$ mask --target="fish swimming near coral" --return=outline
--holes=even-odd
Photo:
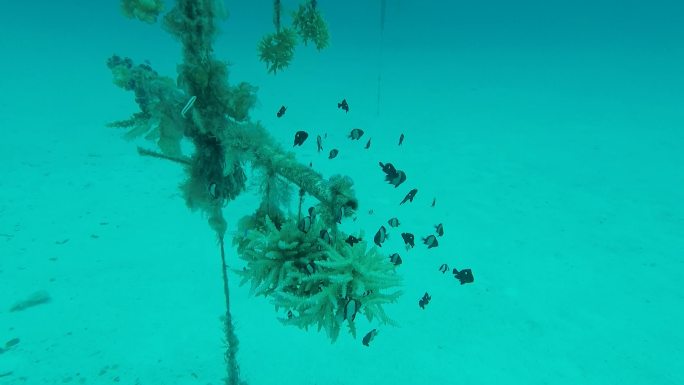
[[[440,224],[439,224],[435,226],[435,230],[439,237],[443,236],[444,232],[443,226],[441,222]]]
[[[320,152],[323,150],[322,141],[322,137],[319,135],[317,135],[317,151]]]
[[[337,104],[339,110],[340,109],[341,109],[345,111],[345,113],[348,113],[349,111],[349,106],[346,100],[347,99],[343,99],[342,101]]]
[[[387,175],[392,175],[396,174],[397,170],[396,169],[392,163],[385,163],[379,162],[379,165],[384,173]]]
[[[372,341],[377,335],[378,333],[377,329],[373,329],[367,333],[363,338],[362,340],[362,344],[365,346],[369,346],[369,345]]]
[[[353,140],[358,140],[364,135],[364,131],[363,130],[358,128],[353,128],[348,136],[348,138],[349,138]]]
[[[329,153],[329,159],[334,159],[339,154],[339,150],[335,149],[332,149]]]
[[[379,162],[379,164],[385,174],[385,181],[397,187],[401,184],[406,180],[406,174],[402,171],[395,168],[393,164],[389,163],[385,163]]]
[[[443,274],[447,272],[448,270],[449,269],[447,264],[445,263],[443,264],[439,267],[439,271],[443,273]]]
[[[401,256],[397,253],[393,253],[389,258],[390,258],[390,262],[394,265],[397,266],[401,265],[403,261],[402,260]]]
[[[430,235],[422,239],[424,244],[428,246],[428,249],[436,247],[439,245],[437,239],[434,235]]]
[[[393,228],[395,228],[399,226],[400,225],[400,221],[395,217],[392,218],[388,220],[388,225]]]
[[[319,237],[326,243],[330,245],[332,245],[332,239],[327,229],[322,229],[319,233]]]
[[[401,236],[404,241],[407,248],[412,248],[415,246],[414,241],[415,238],[413,234],[411,233],[402,233]]]
[[[312,218],[311,216],[308,216],[301,218],[298,224],[298,229],[304,233],[308,233],[311,228],[312,222]]]
[[[353,246],[358,243],[363,239],[359,238],[358,238],[352,235],[349,235],[347,239],[344,241],[347,243],[351,246],[353,247]]]
[[[281,106],[276,115],[279,118],[281,118],[285,113],[287,109],[285,106]]]
[[[419,306],[421,309],[425,309],[425,306],[428,305],[431,299],[431,297],[426,291],[425,293],[421,299],[419,301]]]
[[[461,285],[474,282],[474,277],[472,273],[471,269],[463,269],[459,271],[455,267],[452,272],[454,275],[454,277],[460,281]]]
[[[410,190],[401,202],[400,205],[402,205],[408,201],[413,202],[413,200],[415,197],[418,191],[415,187],[414,189]]]
[[[350,322],[354,321],[355,317],[361,306],[361,302],[355,299],[353,299],[349,298],[346,303],[344,309],[344,319]]]
[[[382,243],[384,243],[388,237],[385,226],[381,226],[374,236],[374,242],[378,247],[382,247]]]
[[[308,133],[304,131],[299,131],[295,134],[293,147],[296,146],[300,146],[305,142],[308,137]]]

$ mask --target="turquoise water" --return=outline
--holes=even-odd
[[[399,217],[403,227],[423,236],[441,222],[445,232],[438,248],[405,251],[398,233],[392,233],[382,251],[402,253],[403,297],[387,309],[398,327],[358,321],[360,334],[377,327],[379,334],[367,348],[344,331],[334,345],[323,333],[281,325],[269,299],[253,297],[231,277],[232,311],[240,344],[238,355],[242,377],[250,384],[350,385],[355,384],[683,384],[684,212],[684,3],[673,1],[486,1],[473,5],[432,1],[385,0],[369,1],[341,2],[318,1],[330,28],[331,46],[321,52],[299,45],[290,68],[274,76],[257,59],[256,42],[273,29],[270,2],[225,2],[230,13],[215,44],[216,57],[230,61],[230,82],[247,81],[259,87],[258,102],[251,115],[288,149],[298,129],[311,134],[306,145],[296,149],[296,158],[327,176],[338,173],[352,176],[360,203],[358,219],[344,224],[346,231],[372,233],[390,217]],[[138,111],[132,95],[114,86],[105,60],[114,53],[149,62],[159,73],[173,77],[181,58],[179,44],[159,27],[123,18],[117,2],[38,2],[5,4],[0,15],[0,112],[0,384],[221,384],[225,374],[221,319],[224,309],[219,257],[214,237],[201,214],[188,211],[178,187],[185,174],[176,164],[136,155],[136,144],[154,148],[153,142],[128,142],[105,124]],[[248,191],[225,208],[230,234],[239,218],[254,211],[259,198]],[[396,190],[385,183],[376,162],[392,162],[405,170],[410,179]],[[473,270],[475,283],[464,285],[437,270],[441,264]],[[341,150],[333,161],[315,151],[315,134],[328,133],[326,143]],[[361,127],[372,140],[371,149],[345,138],[352,127]],[[37,295],[50,300],[19,311],[11,311],[15,304]],[[419,190],[414,202],[398,204],[411,187]],[[233,269],[243,266],[231,247],[227,261]],[[424,310],[417,303],[426,290],[433,298]],[[350,101],[348,115],[335,108],[343,97]],[[281,105],[289,106],[283,119],[274,115]],[[282,1],[286,9],[295,9],[297,1]]]

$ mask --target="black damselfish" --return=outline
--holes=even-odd
[[[299,131],[295,134],[293,147],[296,146],[300,146],[305,142],[308,137],[308,133],[304,131]]]
[[[413,202],[413,200],[415,197],[418,191],[415,187],[414,189],[410,190],[401,202],[400,205],[401,205],[408,201]]]
[[[378,333],[377,329],[373,329],[367,333],[363,338],[362,340],[362,344],[365,346],[369,346],[370,342],[376,337]]]
[[[441,222],[440,224],[439,224],[435,226],[435,230],[439,237],[443,236],[444,232],[443,226]]]
[[[355,128],[351,130],[349,135],[347,136],[353,140],[358,140],[364,135],[364,131],[362,129],[358,128]]]
[[[347,239],[344,241],[347,243],[351,246],[353,246],[358,243],[363,239],[359,238],[358,238],[352,235],[349,235]]]
[[[385,226],[381,226],[374,236],[374,242],[378,247],[382,247],[382,243],[384,243],[385,242],[387,238],[387,234]]]
[[[424,244],[428,246],[428,249],[433,248],[438,246],[438,242],[436,237],[434,235],[430,235],[422,239]]]
[[[414,235],[410,233],[402,233],[401,236],[404,241],[407,248],[411,248],[415,246],[414,241]]]
[[[347,99],[343,99],[342,101],[337,104],[339,110],[340,109],[341,109],[345,111],[345,113],[348,113],[349,111],[349,106],[346,100]]]
[[[452,272],[454,275],[454,277],[460,281],[461,285],[474,282],[474,277],[472,273],[471,269],[463,269],[459,271],[455,267]]]
[[[317,135],[317,151],[320,152],[323,150],[322,141],[322,137],[319,135]]]
[[[419,306],[422,308],[420,309],[425,309],[425,306],[428,305],[431,299],[431,296],[426,292],[423,296],[419,301]]]

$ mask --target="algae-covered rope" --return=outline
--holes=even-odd
[[[241,384],[236,356],[238,348],[238,340],[235,334],[230,309],[230,304],[229,287],[225,254],[224,239],[220,234],[219,239],[222,267],[223,285],[226,309],[224,324],[224,330],[227,346],[225,354],[225,358],[228,365],[228,370],[226,384],[231,385],[239,385]]]

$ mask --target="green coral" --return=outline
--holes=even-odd
[[[295,31],[290,28],[284,28],[277,32],[269,34],[263,37],[258,46],[260,60],[266,64],[269,73],[274,73],[287,67],[293,58],[295,46],[297,41]]]
[[[401,278],[396,274],[394,265],[374,247],[369,248],[364,240],[352,246],[345,242],[341,232],[328,243],[320,234],[322,230],[329,231],[323,220],[315,219],[307,232],[302,231],[292,218],[284,222],[279,230],[267,216],[260,220],[252,216],[242,219],[240,229],[234,239],[240,256],[247,264],[245,268],[237,271],[242,277],[242,285],[251,281],[251,291],[256,295],[269,296],[277,309],[284,309],[290,311],[290,316],[281,318],[283,324],[294,325],[304,329],[315,326],[320,330],[324,329],[333,343],[338,336],[342,326],[346,324],[351,334],[356,335],[355,319],[349,317],[345,318],[345,304],[349,301],[358,301],[360,305],[359,312],[365,315],[370,322],[377,318],[382,323],[395,324],[384,311],[384,305],[395,302],[401,293],[397,288],[401,283]]]
[[[135,65],[131,59],[114,55],[108,59],[107,64],[114,76],[114,83],[120,87],[135,93],[135,100],[141,110],[128,119],[109,123],[110,127],[124,128],[129,129],[124,136],[130,140],[143,136],[147,139],[155,140],[164,154],[168,156],[181,156],[180,144],[187,124],[180,114],[185,96],[177,89],[174,81],[169,77],[160,76],[150,65],[146,63]]]
[[[238,121],[246,121],[249,117],[249,111],[253,108],[256,103],[256,97],[257,87],[254,86],[246,82],[241,82],[236,86],[230,88],[230,98],[227,104],[227,115]]]
[[[318,50],[325,48],[329,42],[329,35],[327,26],[321,14],[312,2],[300,4],[298,9],[293,15],[293,26],[302,39],[305,45],[310,41],[314,42]]]
[[[162,0],[121,0],[121,8],[124,15],[130,18],[135,18],[148,23],[155,23],[159,15],[163,10],[164,6]]]

